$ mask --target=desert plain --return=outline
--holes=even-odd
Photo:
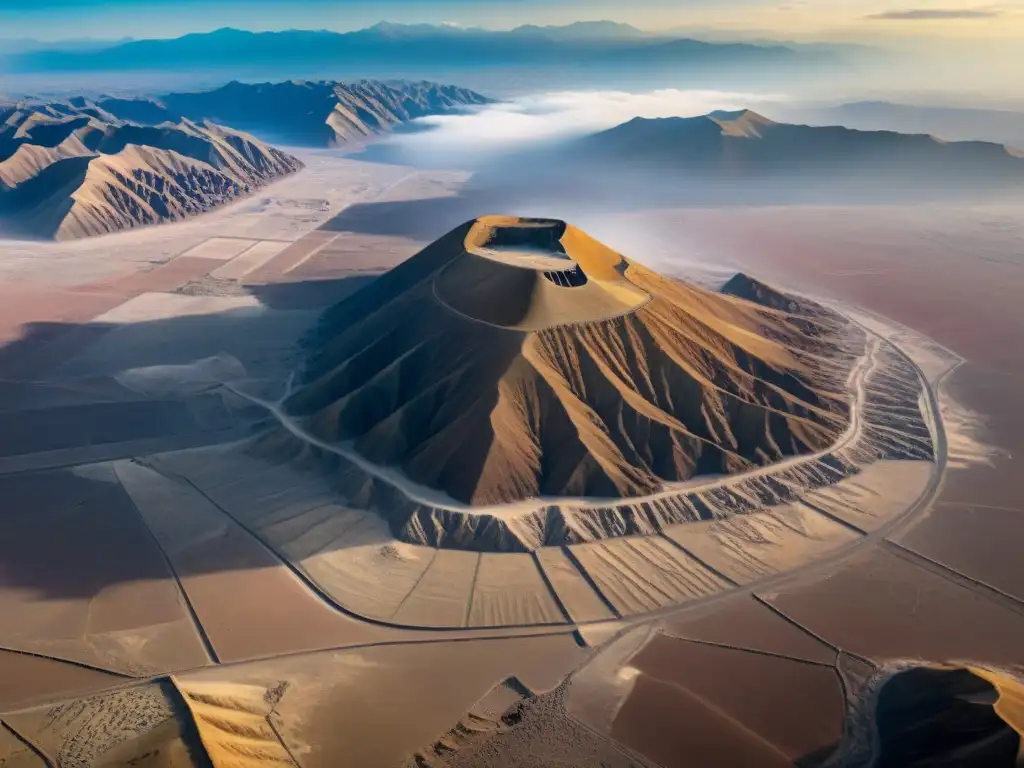
[[[0,766],[485,766],[928,765],[935,755],[901,753],[899,695],[974,696],[991,718],[944,749],[994,761],[1013,745],[1014,682],[1024,635],[1024,571],[1019,554],[1022,509],[1014,457],[1024,455],[1020,407],[1024,218],[1014,209],[871,206],[585,212],[500,208],[458,195],[465,175],[359,162],[326,151],[296,153],[306,168],[228,207],[191,220],[70,243],[0,243]],[[690,473],[683,450],[664,489],[636,477],[619,500],[572,491],[585,473],[535,471],[543,490],[516,494],[496,480],[471,487],[406,466],[332,426],[354,396],[363,414],[407,396],[412,385],[343,336],[388,303],[360,289],[401,283],[397,301],[426,303],[478,319],[495,308],[450,292],[450,284],[383,276],[464,223],[495,213],[565,219],[619,256],[528,255],[542,291],[576,290],[580,266],[595,297],[580,316],[531,309],[513,320],[487,314],[485,344],[496,351],[514,331],[541,353],[597,317],[617,330],[645,311],[644,328],[683,322],[655,312],[660,290],[692,316],[700,304],[706,349],[724,355],[721,339],[770,361],[773,347],[741,331],[755,314],[781,334],[810,321],[717,292],[739,272],[844,319],[842,366],[811,348],[802,353],[818,394],[771,380],[791,408],[789,432],[773,416],[735,439],[752,439],[749,460]],[[591,356],[605,381],[623,383],[613,335]],[[318,352],[335,379],[298,380],[303,361]],[[580,465],[596,476],[612,463],[595,437]],[[657,281],[666,277],[697,283],[685,300]],[[649,434],[628,428],[621,429],[640,456]],[[501,243],[479,258],[501,264]]]

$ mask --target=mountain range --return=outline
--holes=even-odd
[[[787,46],[704,42],[683,37],[652,35],[627,25],[610,22],[582,22],[560,27],[523,26],[507,31],[428,25],[381,24],[351,32],[291,30],[278,32],[252,32],[229,28],[170,39],[135,40],[100,49],[38,50],[12,54],[0,59],[0,67],[13,72],[122,70],[179,71],[201,67],[205,70],[241,69],[254,70],[275,67],[346,67],[351,71],[368,68],[393,72],[414,67],[452,68],[503,65],[559,65],[633,67],[669,66],[728,68],[824,65],[839,61],[833,51],[799,51]]]
[[[21,54],[42,51],[75,51],[98,50],[133,41],[130,36],[118,39],[90,38],[75,38],[53,41],[48,41],[31,38],[0,38],[0,55]]]
[[[906,133],[919,133],[936,135],[951,141],[986,141],[1007,144],[1024,151],[1024,111],[906,104],[883,101],[858,101],[835,106],[782,108],[780,114],[788,120],[804,122],[815,125],[842,125],[853,129],[873,131],[884,130]]]
[[[732,474],[823,449],[835,441],[849,423],[849,399],[844,385],[855,354],[840,349],[846,326],[835,315],[822,316],[819,307],[790,300],[800,317],[663,277],[631,261],[563,221],[489,215],[464,224],[323,314],[298,390],[285,400],[285,411],[325,444],[344,445],[344,454],[324,454],[351,503],[378,506],[396,529],[403,529],[441,495],[457,504],[479,506],[567,496],[622,498],[658,493],[669,483],[706,475]]]
[[[97,100],[97,106],[120,118],[149,125],[186,118],[192,120],[211,120],[254,132],[266,139],[287,144],[307,146],[332,146],[363,140],[420,117],[452,113],[493,102],[487,97],[468,89],[424,81],[417,82],[399,81],[388,82],[363,80],[355,82],[311,81],[247,84],[235,81],[209,91],[173,93],[155,97],[129,98],[105,97]]]
[[[6,232],[22,236],[68,239],[181,219],[251,193],[268,182],[303,167],[294,157],[224,123],[259,129],[262,136],[271,135],[291,142],[325,146],[366,139],[419,116],[443,113],[486,101],[485,97],[463,89],[430,83],[384,83],[365,81],[348,85],[328,83],[231,84],[211,92],[171,94],[161,99],[77,98],[62,102],[24,101],[0,107],[0,219]]]
[[[142,225],[178,220],[207,210],[250,193],[278,177],[297,171],[303,166],[296,158],[266,145],[251,136],[213,123],[198,124],[186,120],[150,128],[122,121],[85,100],[66,103],[0,108],[0,211],[5,228],[23,235],[62,239],[102,234]]]
[[[1024,192],[1024,155],[1010,147],[990,142],[948,142],[929,135],[856,130],[838,126],[817,127],[776,122],[749,110],[718,112],[696,117],[636,118],[613,128],[553,146],[507,157],[474,179],[477,185],[518,189],[525,194],[563,196],[569,189],[639,202],[784,203],[788,202],[913,200]]]
[[[300,161],[263,141],[322,147],[360,143],[424,116],[452,113],[490,103],[491,99],[468,89],[427,82],[294,82],[253,84],[234,82],[214,90],[149,98],[21,102],[0,108],[0,213],[7,231],[30,236],[73,238],[177,219],[211,209],[301,167]],[[683,118],[636,118],[607,130],[538,148],[496,155],[483,163],[463,194],[470,196],[496,193],[500,201],[570,200],[583,204],[598,198],[622,204],[748,204],[810,202],[867,202],[1017,195],[1024,191],[1024,156],[1016,150],[989,141],[949,142],[928,135],[780,123],[748,110]]]

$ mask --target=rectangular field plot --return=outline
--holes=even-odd
[[[248,239],[215,237],[197,245],[181,255],[186,257],[201,258],[225,261],[229,261],[254,245],[259,241]]]
[[[934,464],[924,461],[877,461],[866,467],[858,474],[825,488],[806,494],[804,502],[864,531],[872,531],[904,512],[919,498],[926,488],[934,470]]]
[[[728,584],[698,562],[659,537],[628,537],[596,543],[571,546],[570,550],[605,597],[622,616],[644,613],[709,595],[726,588]]]
[[[433,559],[433,549],[405,544],[394,539],[383,520],[373,513],[345,510],[357,519],[337,535],[325,535],[322,542],[300,539],[282,546],[280,553],[304,573],[337,603],[359,615],[380,620],[390,620],[413,589]]]
[[[6,647],[76,661],[121,673],[146,675],[205,664],[208,659],[181,597],[179,586],[160,551],[109,464],[102,464],[48,472],[20,474],[0,478],[0,522],[4,527],[0,543],[3,583],[0,593],[0,644]]]
[[[226,280],[238,280],[266,264],[278,254],[291,244],[289,242],[268,240],[257,242],[229,261],[211,272],[211,277]]]
[[[536,553],[539,564],[562,604],[574,622],[587,622],[611,619],[616,618],[561,548],[551,547],[542,547]]]
[[[515,553],[481,555],[473,593],[472,607],[469,618],[469,626],[514,626],[540,624],[565,623],[565,618],[555,602],[531,555]]]
[[[375,629],[341,614],[312,591],[251,534],[228,517],[190,485],[166,477],[146,467],[129,462],[117,462],[117,474],[140,513],[172,563],[193,608],[221,662],[341,645],[369,640]]]
[[[857,533],[800,503],[775,508],[768,512],[737,516],[715,521],[667,526],[664,534],[698,558],[736,583],[743,584],[802,566],[860,538]]]
[[[322,230],[315,230],[308,233],[298,240],[290,244],[271,259],[259,267],[252,270],[249,274],[255,281],[285,274],[300,266],[317,253],[336,237],[336,233]]]
[[[465,627],[471,593],[480,558],[478,553],[453,550],[428,550],[436,553],[423,576],[392,618],[395,623],[420,626]]]

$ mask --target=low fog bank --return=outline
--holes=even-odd
[[[507,156],[546,146],[554,147],[563,142],[613,127],[637,117],[652,118],[701,115],[716,110],[754,109],[767,111],[790,100],[783,94],[765,94],[704,90],[661,89],[647,92],[601,90],[536,93],[508,100],[461,114],[426,117],[401,127],[358,153],[357,157],[371,161],[404,164],[427,168],[482,169]]]
[[[1024,194],[1024,161],[993,144],[948,144],[918,135],[896,135],[906,123],[936,128],[905,133],[943,135],[943,125],[984,139],[997,127],[1008,130],[1007,125],[993,123],[985,111],[933,111],[895,106],[875,111],[873,128],[890,133],[869,133],[802,125],[816,121],[793,119],[794,125],[782,124],[790,116],[812,112],[807,104],[782,93],[664,89],[642,93],[615,91],[565,91],[535,94],[458,114],[419,119],[356,154],[360,159],[421,167],[470,170],[474,174],[463,193],[478,199],[496,198],[503,210],[572,199],[600,209],[636,209],[666,205],[763,205],[825,203],[857,204],[963,200],[992,202]],[[754,123],[737,129],[752,132],[746,137],[723,137],[724,128],[710,120],[638,120],[634,118],[696,118],[722,109],[740,116],[745,108],[755,112]],[[818,125],[864,127],[851,118],[858,111],[819,107]]]

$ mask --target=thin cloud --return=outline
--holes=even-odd
[[[1003,11],[999,9],[909,9],[905,10],[892,11],[869,15],[865,18],[875,20],[954,20],[995,18],[1003,15]]]
[[[376,145],[397,154],[401,161],[432,166],[449,164],[455,168],[470,166],[504,152],[570,138],[609,128],[639,116],[646,118],[701,115],[717,109],[761,108],[787,101],[784,95],[669,89],[642,93],[607,91],[555,92],[537,94],[487,106],[467,114],[432,116],[413,121],[408,130],[393,133]]]

